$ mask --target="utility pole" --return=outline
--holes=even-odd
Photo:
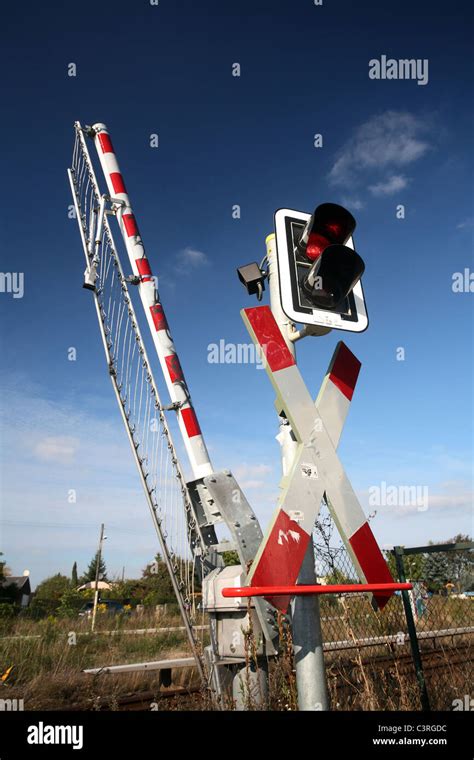
[[[298,705],[300,711],[324,711],[329,709],[329,700],[326,679],[320,616],[319,597],[315,596],[294,596],[291,603],[292,636],[295,661]],[[271,310],[291,353],[295,357],[295,344],[289,337],[294,325],[281,308],[275,234],[271,234],[266,239],[270,301]],[[283,476],[287,474],[290,469],[298,448],[298,444],[285,417],[280,417],[280,432],[277,436],[281,449]],[[298,583],[312,585],[316,584],[312,535],[298,578]]]
[[[101,524],[100,536],[98,550],[96,557],[95,587],[94,601],[92,619],[91,627],[91,631],[94,631],[98,601],[99,590],[98,586],[99,582],[99,574],[102,552],[103,541],[105,540],[104,531],[104,524]]]

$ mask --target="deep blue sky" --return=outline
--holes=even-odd
[[[208,364],[206,347],[215,341],[249,342],[238,310],[252,303],[236,280],[235,267],[262,258],[275,209],[286,206],[309,211],[322,201],[347,202],[357,219],[356,245],[367,265],[363,281],[371,324],[365,334],[336,333],[298,345],[299,364],[315,396],[337,340],[343,338],[364,364],[339,452],[368,512],[367,489],[380,483],[429,486],[430,504],[426,512],[381,507],[372,525],[382,545],[423,543],[471,531],[472,477],[472,293],[452,293],[452,274],[472,267],[472,4],[414,0],[389,3],[327,0],[318,8],[309,0],[225,3],[160,0],[159,5],[104,1],[100,3],[23,3],[2,12],[2,272],[25,272],[25,294],[21,300],[0,292],[4,418],[2,429],[2,551],[15,574],[30,568],[33,583],[58,570],[69,573],[75,559],[83,570],[93,552],[101,519],[109,526],[106,558],[110,570],[135,575],[153,555],[156,544],[108,379],[90,295],[81,288],[84,263],[76,222],[67,218],[70,195],[66,175],[72,149],[74,120],[108,124],[154,272],[162,278],[161,294],[215,466],[234,469],[264,525],[268,522],[277,492],[279,461],[272,391],[265,374],[252,367]],[[381,57],[429,59],[429,82],[370,80],[367,62]],[[186,248],[203,252],[206,261],[186,277],[177,266]],[[76,488],[81,495],[76,506],[66,503],[67,489]],[[313,134],[322,133],[325,147],[314,149]],[[241,204],[241,220],[232,220],[231,205]],[[160,148],[148,147],[151,133],[159,133]],[[395,218],[396,204],[405,204],[406,219]],[[66,361],[69,346],[77,348],[77,362]],[[241,78],[231,76],[233,62],[241,63]],[[78,67],[75,79],[66,74],[71,61]],[[395,360],[398,347],[405,348],[405,362]]]

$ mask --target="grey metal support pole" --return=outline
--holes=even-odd
[[[295,596],[291,605],[292,634],[295,659],[298,706],[301,711],[324,711],[329,709],[329,704],[322,641],[319,601],[318,596]],[[281,309],[275,235],[271,234],[266,238],[269,279],[270,304],[272,312],[291,353],[295,357],[295,345],[288,337],[293,328],[293,324]],[[287,473],[295,456],[298,445],[286,420],[280,419],[281,428],[278,438],[281,446],[283,474]],[[312,536],[298,578],[298,583],[314,585],[316,582]]]
[[[420,700],[423,711],[430,711],[430,703],[423,668],[413,613],[409,598],[409,594],[407,590],[401,590],[403,602],[413,659],[417,678],[420,692]],[[406,579],[403,559],[404,551],[403,547],[399,546],[395,546],[393,552],[396,563],[398,577],[400,582],[405,583]]]
[[[297,596],[293,598],[291,607],[293,640],[299,711],[321,711],[329,710],[329,699],[327,687],[320,616],[319,597],[315,596]],[[300,573],[298,577],[298,583],[312,585],[316,583],[314,564],[314,553],[313,544],[311,540],[305,555]]]

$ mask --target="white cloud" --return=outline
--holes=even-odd
[[[250,464],[246,463],[242,463],[241,465],[237,467],[235,471],[235,475],[238,479],[247,477],[261,475],[271,473],[273,468],[269,465],[263,463],[255,465]]]
[[[457,229],[462,229],[472,227],[474,224],[474,217],[468,217],[468,218],[464,220],[458,224],[456,226]]]
[[[421,508],[415,504],[407,504],[381,508],[385,512],[392,512],[401,517],[411,514],[424,513],[428,515],[434,511],[439,512],[451,512],[456,516],[463,511],[471,511],[474,498],[474,492],[468,491],[453,494],[445,493],[432,493],[428,490],[428,495],[426,507]]]
[[[395,111],[387,111],[379,115],[373,117],[359,127],[354,136],[347,141],[340,151],[328,176],[331,183],[337,186],[351,187],[363,181],[367,173],[388,168],[405,166],[419,159],[429,150],[430,146],[422,137],[428,126],[422,120],[407,112]]]
[[[177,258],[176,269],[179,273],[186,274],[192,271],[205,266],[209,265],[209,259],[205,253],[191,247],[186,247],[178,253]]]
[[[474,501],[474,492],[471,490],[465,490],[455,493],[451,492],[447,493],[436,493],[429,496],[428,507],[433,509],[444,510],[471,509]]]
[[[33,584],[58,571],[69,573],[74,560],[82,573],[95,551],[99,524],[105,522],[109,539],[106,543],[106,561],[109,572],[119,572],[125,564],[127,577],[136,577],[159,548],[139,479],[108,378],[104,375],[93,388],[96,395],[81,393],[81,404],[77,403],[77,392],[68,399],[47,397],[42,389],[23,379],[17,382],[3,381],[0,402],[0,436],[10,443],[3,451],[0,476],[1,532],[8,550],[6,559],[14,572],[21,573],[26,565],[31,569]],[[239,474],[239,484],[253,496],[258,496],[258,515],[264,530],[276,504],[279,461],[276,451],[276,471],[259,457],[252,460],[252,449],[248,442],[233,437],[226,452],[219,449],[224,465]],[[71,488],[77,499],[70,504],[68,498]],[[178,435],[174,442],[181,448]],[[251,460],[247,464],[243,450]]]
[[[390,195],[404,189],[408,183],[408,179],[402,175],[392,175],[386,179],[386,180],[370,186],[369,189],[372,194],[376,196],[381,196]]]
[[[72,437],[62,436],[48,436],[37,441],[33,448],[33,453],[39,460],[66,464],[73,462],[79,443],[78,439]]]
[[[261,490],[273,486],[273,478],[270,480],[263,477],[273,472],[273,468],[270,466],[262,463],[254,465],[246,463],[243,463],[235,468],[235,476],[240,486],[244,490]]]
[[[75,559],[81,571],[86,567],[95,549],[100,522],[105,522],[109,538],[106,548],[107,567],[112,572],[119,572],[125,563],[129,577],[136,577],[159,548],[134,462],[116,403],[108,383],[104,383],[104,396],[82,395],[80,405],[62,399],[53,401],[40,395],[42,390],[29,386],[27,382],[10,387],[4,382],[0,408],[0,435],[10,442],[2,455],[0,479],[1,524],[0,532],[8,549],[8,563],[20,573],[26,565],[31,569],[33,585],[48,575],[59,571],[69,573]],[[68,501],[71,488],[75,494],[75,501]]]
[[[452,515],[453,519],[459,519],[462,513],[471,512],[474,499],[474,493],[471,486],[467,481],[461,479],[435,483],[430,485],[398,483],[395,479],[389,483],[379,483],[366,490],[358,490],[358,495],[367,513],[374,508],[374,498],[378,501],[379,494],[382,498],[380,502],[376,503],[376,510],[378,514],[383,515],[391,514],[397,517],[420,514],[429,515],[444,513]]]
[[[269,485],[263,480],[240,479],[239,482],[240,487],[244,490],[252,490],[261,489]]]
[[[362,210],[365,206],[364,202],[357,198],[353,198],[343,197],[341,202],[343,206],[349,209],[352,209],[356,211]]]
[[[120,572],[125,563],[127,577],[135,577],[158,549],[157,538],[152,527],[142,490],[108,377],[105,372],[101,380],[97,375],[92,396],[82,393],[79,405],[76,389],[69,400],[59,399],[53,401],[38,388],[33,388],[25,380],[4,384],[0,406],[3,410],[2,433],[9,446],[3,446],[1,494],[4,542],[8,547],[6,560],[16,574],[26,567],[30,568],[34,585],[47,575],[60,571],[69,573],[75,559],[83,571],[95,551],[99,522],[105,522],[107,531],[106,562],[110,572]],[[388,483],[420,482],[429,484],[428,510],[423,512],[411,507],[409,512],[390,507],[377,507],[377,525],[385,540],[407,543],[403,517],[410,518],[410,537],[419,517],[420,543],[445,538],[453,533],[470,531],[464,524],[469,518],[472,497],[470,492],[471,460],[467,454],[439,446],[433,454],[409,449],[384,451],[384,457],[396,465],[396,471],[383,474]],[[279,496],[280,462],[278,446],[269,451],[269,440],[256,435],[251,439],[232,434],[229,438],[213,437],[220,467],[230,467],[248,495],[265,532]],[[365,482],[373,483],[373,471],[384,472],[383,462],[371,457]],[[367,514],[373,511],[367,490],[361,497]],[[68,489],[77,491],[77,503],[68,503]],[[433,482],[430,473],[436,473],[441,482]],[[393,526],[400,531],[400,537],[391,531]],[[428,472],[420,475],[420,463]],[[368,466],[366,455],[360,467]],[[66,457],[60,462],[53,457]]]

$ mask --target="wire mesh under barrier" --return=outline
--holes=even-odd
[[[332,709],[349,710],[387,710],[420,709],[418,686],[407,634],[407,626],[400,592],[395,592],[381,611],[376,611],[372,605],[372,594],[338,594],[320,598],[320,613],[329,691]],[[322,507],[313,536],[318,583],[331,584],[358,584],[359,578],[349,555],[335,530],[335,526],[327,507]]]
[[[195,571],[194,560],[190,550],[190,537],[196,528],[185,480],[181,470],[138,325],[127,283],[113,239],[107,217],[101,210],[104,204],[85,143],[82,129],[76,123],[76,134],[70,178],[79,219],[82,240],[88,264],[95,276],[95,301],[110,373],[152,510],[155,516],[163,553],[167,556],[188,616],[192,622],[195,612]]]
[[[419,652],[431,710],[469,710],[474,672],[473,663],[474,645],[474,558],[472,542],[458,543],[407,548],[397,547],[386,556],[394,575],[406,577],[413,585],[413,589],[408,593],[409,613],[416,629]]]
[[[420,710],[423,704],[402,596],[398,590],[390,599],[382,611],[374,611],[370,594],[320,596],[321,620],[327,670],[333,709]],[[417,642],[421,651],[422,668],[432,710],[453,710],[470,692],[473,674],[472,655],[474,599],[460,590],[472,584],[473,556],[464,550],[464,560],[451,561],[451,575],[458,577],[456,593],[451,589],[446,571],[446,556],[438,561],[421,554],[406,569],[405,577],[399,577],[393,555],[389,550],[385,556],[395,580],[410,581],[415,587],[408,592],[415,618]],[[335,527],[327,508],[322,508],[313,536],[318,582],[329,584],[345,584],[358,583],[357,573],[343,543],[335,533]],[[443,566],[448,583],[436,586],[430,581],[436,574],[435,566]]]

